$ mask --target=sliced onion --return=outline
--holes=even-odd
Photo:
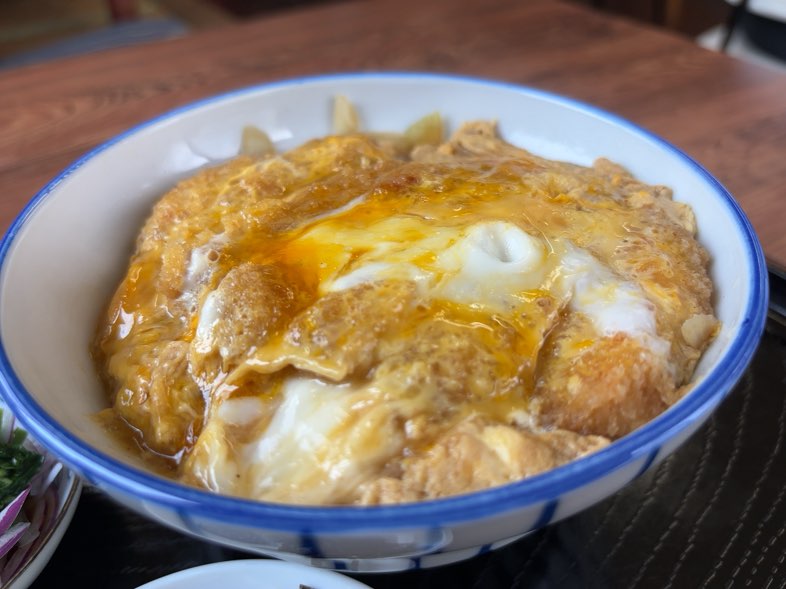
[[[6,409],[0,409],[0,443],[6,444],[10,442],[15,428],[15,417]]]
[[[334,97],[333,114],[333,132],[340,135],[358,132],[360,129],[359,115],[355,106],[344,95],[338,95]]]
[[[8,580],[13,578],[14,576],[25,563],[30,555],[34,554],[35,550],[36,544],[29,544],[24,546],[19,543],[15,548],[6,555],[5,560],[0,567],[0,583],[4,583]]]
[[[254,126],[248,125],[243,128],[241,139],[240,154],[255,157],[259,157],[275,155],[276,151],[275,147],[271,139],[265,132]]]
[[[29,485],[0,512],[0,533],[5,533],[12,525],[20,511],[30,491]]]
[[[31,489],[30,494],[34,496],[40,495],[51,486],[63,467],[61,463],[57,462],[54,458],[47,456],[37,475],[33,479],[30,485]]]
[[[19,522],[10,527],[7,531],[0,536],[0,557],[4,556],[9,550],[15,546],[21,537],[26,531],[30,525],[28,522]]]
[[[386,152],[399,157],[405,157],[409,156],[414,146],[412,140],[401,133],[381,132],[368,132],[367,135],[382,149]]]
[[[442,143],[444,139],[444,123],[441,115],[437,112],[433,112],[416,121],[405,130],[404,135],[415,145],[438,145]]]
[[[7,554],[0,558],[0,586],[15,575],[25,564],[29,556],[34,555],[47,537],[48,532],[53,528],[57,518],[58,510],[58,495],[54,487],[46,491],[45,495],[39,498],[31,497],[31,501],[38,499],[45,506],[41,511],[41,518],[40,527],[37,527],[35,514],[30,525],[16,541],[16,546]]]

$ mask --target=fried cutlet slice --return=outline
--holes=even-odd
[[[584,436],[565,430],[540,431],[524,429],[487,420],[481,417],[470,417],[439,436],[433,445],[420,455],[403,459],[399,465],[397,476],[383,476],[362,486],[358,504],[385,504],[418,501],[467,493],[516,481],[551,469],[604,447],[610,440],[596,436]]]

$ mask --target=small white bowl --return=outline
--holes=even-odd
[[[25,500],[23,510],[28,515],[38,510],[38,516],[30,516],[30,525],[19,540],[0,561],[0,586],[6,589],[25,589],[36,579],[48,562],[59,544],[73,517],[81,492],[81,482],[74,472],[65,468],[29,437],[23,443],[26,448],[44,456],[44,463],[30,485],[30,492]],[[0,408],[3,414],[1,420],[8,431],[21,429],[6,405],[0,400]]]
[[[258,589],[263,586],[284,588],[311,587],[315,589],[370,589],[368,586],[344,575],[299,564],[272,560],[247,559],[229,561],[204,565],[171,574],[138,587],[137,589],[213,589],[219,586],[229,587],[233,589]]]
[[[327,567],[360,571],[390,571],[447,564],[499,547],[531,531],[584,509],[621,488],[670,453],[700,426],[741,376],[759,341],[767,310],[767,274],[762,252],[750,224],[728,192],[698,164],[671,145],[619,117],[575,101],[533,89],[482,80],[427,74],[388,73],[339,75],[292,80],[241,90],[183,107],[126,132],[78,160],[38,194],[16,220],[0,246],[0,389],[16,414],[35,437],[95,485],[136,511],[192,535],[233,547]],[[262,503],[212,494],[156,476],[120,446],[91,416],[108,405],[88,351],[98,316],[123,273],[137,233],[154,200],[180,178],[203,166],[235,156],[243,125],[252,124],[266,130],[281,150],[330,132],[332,98],[345,94],[358,106],[367,130],[399,130],[426,113],[439,110],[453,126],[470,119],[498,119],[504,137],[543,156],[587,164],[600,155],[621,163],[644,181],[672,186],[676,199],[689,203],[697,214],[700,239],[713,258],[711,273],[717,289],[715,307],[724,326],[697,368],[693,390],[656,419],[597,453],[535,477],[498,488],[436,501],[385,507],[303,507]]]
[[[2,588],[7,589],[24,589],[31,585],[43,570],[53,555],[72,520],[81,494],[81,482],[74,472],[66,469],[60,473],[59,480],[55,482],[58,502],[58,513],[51,526],[41,538],[36,540],[37,545],[17,571],[9,578],[3,581]]]

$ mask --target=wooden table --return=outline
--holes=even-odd
[[[700,161],[736,195],[755,225],[771,262],[786,268],[786,196],[786,76],[698,48],[688,40],[567,3],[544,0],[367,0],[317,6],[166,42],[133,47],[0,73],[0,229],[5,229],[22,206],[51,177],[86,150],[138,122],[191,100],[246,85],[307,74],[355,70],[417,70],[455,72],[518,82],[577,97],[616,112],[660,134]],[[782,337],[770,332],[744,382],[705,428],[654,473],[589,511],[533,535],[501,551],[434,572],[364,578],[375,587],[673,586],[786,586],[786,510],[784,365],[786,349]],[[121,509],[93,491],[83,497],[75,521],[36,588],[71,580],[83,587],[130,587],[177,569],[242,555],[179,535]]]
[[[5,229],[24,203],[53,175],[86,150],[130,126],[170,108],[217,92],[276,79],[332,71],[397,69],[457,72],[518,82],[570,95],[616,112],[660,134],[702,163],[732,191],[752,220],[770,261],[786,268],[786,195],[786,75],[698,48],[689,40],[570,4],[544,0],[370,0],[329,4],[201,33],[176,40],[111,51],[0,73],[0,229]]]

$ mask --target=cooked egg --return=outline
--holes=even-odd
[[[329,137],[265,160],[242,158],[184,181],[159,202],[140,235],[139,248],[100,328],[96,350],[118,416],[138,432],[141,445],[176,462],[178,478],[217,492],[288,503],[341,504],[410,501],[467,492],[534,474],[590,452],[648,420],[677,399],[712,331],[711,292],[704,252],[692,236],[691,211],[605,161],[591,169],[545,160],[504,143],[487,123],[467,124],[445,146],[420,146],[406,161],[365,135]]]
[[[300,239],[308,242],[321,268],[340,268],[332,275],[321,277],[320,290],[324,292],[343,290],[365,283],[383,280],[406,280],[415,282],[424,296],[434,299],[442,299],[494,312],[506,312],[520,304],[520,293],[534,290],[547,291],[572,309],[589,317],[601,335],[623,333],[636,337],[660,354],[668,354],[670,344],[658,336],[654,305],[638,285],[620,278],[588,252],[563,239],[552,239],[547,243],[543,238],[529,234],[511,222],[491,221],[457,226],[441,227],[424,219],[393,216],[370,226],[360,227],[337,222],[339,215],[329,223],[321,220]],[[336,243],[343,244],[337,260],[331,245]],[[352,215],[350,208],[341,213]],[[333,259],[322,260],[323,255]]]

